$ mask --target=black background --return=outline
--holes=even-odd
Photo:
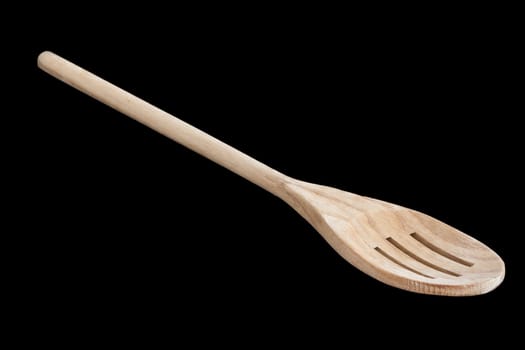
[[[506,34],[512,32],[512,23],[494,24],[489,16],[478,22],[450,17],[430,20],[425,14],[411,23],[385,12],[356,13],[275,11],[264,14],[250,10],[241,15],[219,16],[214,9],[170,12],[166,18],[139,10],[132,15],[103,17],[99,11],[85,19],[67,16],[45,20],[17,43],[16,60],[23,67],[13,88],[18,111],[14,128],[5,133],[16,136],[6,152],[15,162],[15,179],[22,182],[11,208],[22,214],[16,221],[23,248],[15,266],[24,266],[19,289],[29,311],[25,313],[38,330],[50,325],[82,340],[105,334],[128,340],[149,330],[174,344],[187,338],[197,343],[212,335],[219,341],[240,342],[240,334],[255,343],[319,339],[349,343],[356,339],[374,343],[382,339],[400,345],[415,334],[433,343],[483,336],[522,308],[516,297],[520,206],[507,202],[519,198],[520,132],[514,123],[516,92],[512,89],[514,45]],[[36,56],[49,49],[291,176],[396,203],[430,214],[474,236],[498,252],[506,263],[507,277],[501,286],[487,295],[465,298],[448,298],[414,294],[389,287],[361,273],[337,255],[305,221],[282,202],[248,182],[69,87],[36,68]],[[510,336],[511,329],[496,332],[498,339]],[[225,327],[229,330],[216,336],[217,327]],[[378,336],[364,335],[373,328]],[[195,331],[204,337],[189,337]]]

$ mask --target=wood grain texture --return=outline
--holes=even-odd
[[[339,254],[358,269],[389,285],[419,293],[454,296],[476,295],[491,291],[502,282],[505,272],[504,263],[498,255],[479,241],[441,222],[422,213],[393,204],[328,187],[304,182],[289,177],[273,169],[169,114],[62,58],[50,52],[42,52],[38,58],[38,66],[48,73],[83,92],[249,180],[285,201],[310,223]]]

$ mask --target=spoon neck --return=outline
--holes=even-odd
[[[222,166],[242,177],[265,190],[284,200],[287,194],[283,187],[287,184],[296,181],[296,180],[278,171],[255,159],[235,149],[228,145],[223,144],[223,146],[228,148],[227,152],[230,156],[212,159],[212,156],[210,159]]]

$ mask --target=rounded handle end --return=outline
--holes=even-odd
[[[44,52],[40,53],[37,59],[37,64],[39,68],[44,70],[48,67],[51,62],[56,56],[55,54],[49,51],[42,51]]]

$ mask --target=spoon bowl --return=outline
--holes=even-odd
[[[505,267],[500,257],[484,244],[452,227],[423,213],[397,205],[332,188],[294,180],[285,186],[288,196],[285,200],[311,224],[340,255],[357,268],[371,276],[389,285],[418,293],[453,296],[477,295],[489,292],[500,284],[504,277]]]

